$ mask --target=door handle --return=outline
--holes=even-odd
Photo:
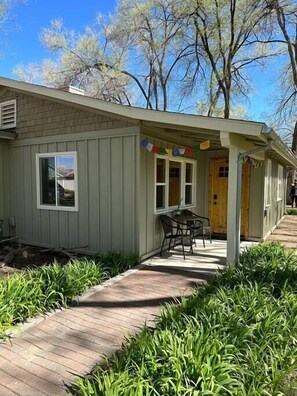
[[[213,200],[214,198],[216,201],[217,197],[217,194],[214,194],[213,196]]]

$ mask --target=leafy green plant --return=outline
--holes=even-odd
[[[145,326],[141,333],[129,339],[125,347],[104,367],[96,367],[91,376],[78,379],[72,391],[75,395],[119,395],[123,396],[166,395],[228,395],[232,396],[267,395],[283,395],[287,378],[297,367],[297,350],[295,346],[297,331],[297,300],[296,296],[297,258],[292,252],[286,252],[280,244],[264,244],[247,249],[241,256],[240,264],[235,268],[230,268],[212,280],[203,288],[195,289],[191,297],[182,299],[179,305],[169,304],[156,321],[156,326],[154,332]]]
[[[137,255],[133,254],[128,255],[124,255],[120,252],[113,251],[106,254],[97,254],[94,258],[95,262],[99,262],[104,268],[111,278],[112,277],[129,269],[134,267],[138,263],[139,259]]]
[[[297,208],[289,208],[286,210],[286,214],[289,215],[297,215]]]
[[[135,256],[129,256],[108,254],[106,255],[101,255],[94,260],[73,260],[66,265],[62,266],[55,262],[51,265],[40,267],[20,273],[16,273],[7,277],[0,278],[0,339],[7,338],[7,330],[11,328],[16,324],[32,316],[73,303],[77,295],[81,294],[93,285],[97,285],[109,277],[115,275],[121,271],[131,267],[135,262]]]

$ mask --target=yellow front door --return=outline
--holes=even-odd
[[[227,234],[227,204],[228,186],[229,164],[228,159],[220,158],[222,159],[212,159],[210,167],[209,196],[209,214],[212,224],[212,232],[216,234]],[[249,190],[250,168],[250,164],[246,163],[243,166],[242,191],[241,214],[241,233],[246,239],[248,235],[248,222],[249,200]]]

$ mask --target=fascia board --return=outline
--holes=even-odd
[[[173,124],[181,127],[185,126],[193,128],[201,128],[220,131],[221,129],[231,132],[241,134],[248,134],[254,136],[258,136],[261,132],[265,124],[257,122],[216,118],[212,118],[204,116],[188,115],[176,113],[163,112],[132,107],[115,104],[88,97],[70,93],[56,89],[4,78],[0,76],[0,86],[7,87],[16,91],[45,97],[55,100],[66,102],[70,104],[86,107],[104,112],[114,116],[118,116],[133,120],[163,124]]]

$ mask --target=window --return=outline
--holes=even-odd
[[[218,176],[221,177],[228,177],[229,170],[229,166],[221,166],[223,167],[219,167],[219,172]]]
[[[194,203],[193,199],[194,185],[194,164],[192,163],[188,163],[188,161],[185,166],[186,166],[185,188],[185,205],[193,205]]]
[[[166,161],[165,159],[157,158],[156,163],[156,208],[159,209],[164,209],[165,207],[165,201],[166,181]]]
[[[37,202],[38,208],[74,211],[77,211],[77,163],[76,152],[66,152],[64,153],[42,154],[37,154]]]
[[[283,183],[284,179],[284,175],[283,166],[279,164],[278,165],[278,185],[277,196],[278,200],[279,200],[283,199],[284,195],[284,185]]]
[[[16,127],[16,100],[13,100],[1,103],[0,104],[0,129],[7,129]]]
[[[168,158],[163,156],[161,157],[155,156],[155,207],[156,211],[160,211],[179,206],[189,206],[194,205],[195,197],[194,195],[195,191],[195,177],[196,165],[195,161],[184,159],[172,159],[172,157]]]
[[[181,167],[182,163],[181,162],[173,161],[169,160],[169,192],[168,196],[169,200],[169,207],[176,206],[180,205],[181,197]]]

